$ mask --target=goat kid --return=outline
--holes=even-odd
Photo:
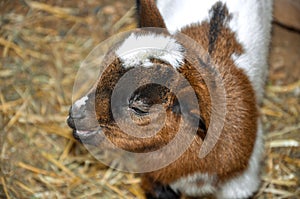
[[[263,149],[262,136],[262,129],[257,108],[262,99],[264,83],[267,72],[267,59],[270,36],[272,9],[272,0],[242,0],[238,1],[222,0],[201,1],[197,0],[156,0],[137,0],[137,12],[140,28],[149,27],[165,28],[167,32],[146,31],[140,30],[129,35],[109,52],[101,65],[106,68],[96,84],[90,92],[72,105],[67,122],[73,130],[73,135],[83,143],[92,144],[100,146],[104,135],[117,147],[136,153],[144,153],[158,150],[168,144],[173,139],[178,131],[183,111],[187,112],[191,121],[196,118],[198,122],[194,123],[189,121],[185,123],[186,137],[192,127],[197,129],[189,146],[178,158],[168,165],[162,168],[144,173],[142,177],[142,186],[148,199],[173,199],[180,198],[182,194],[190,196],[201,196],[207,194],[212,194],[219,198],[226,198],[230,199],[251,197],[259,187],[260,181],[259,175],[261,154]],[[215,72],[221,77],[226,94],[226,110],[223,127],[213,149],[203,158],[199,158],[199,151],[207,136],[209,126],[214,126],[211,119],[213,105],[208,82],[204,80],[208,70],[211,72],[210,77],[213,85]],[[119,96],[120,103],[112,106],[112,96],[115,88],[122,77],[134,68],[134,76],[140,84],[138,89],[127,96]],[[118,113],[123,126],[130,128],[132,123],[145,127],[151,122],[158,131],[153,137],[136,137],[125,133],[116,122],[113,112]],[[190,97],[191,90],[178,78],[179,73],[189,82],[198,102],[193,106]],[[197,55],[190,51],[191,46],[201,46],[209,56]],[[166,86],[151,83],[143,84],[149,79],[154,79],[159,77],[165,80]],[[178,34],[183,34],[194,40],[193,44],[178,39]],[[153,47],[127,54],[130,49],[144,46]],[[181,98],[186,107],[182,107],[177,98]],[[163,159],[168,157],[161,153],[159,158]],[[139,132],[142,136],[148,131],[146,130]],[[193,57],[193,61],[188,60],[189,56]],[[199,68],[205,72],[199,73]],[[214,135],[219,132],[210,132]],[[177,150],[175,145],[172,150]],[[162,49],[161,51],[152,48]]]

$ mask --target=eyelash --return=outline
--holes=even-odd
[[[149,112],[144,111],[136,107],[130,107],[130,109],[134,111],[137,115],[142,116],[149,114]]]

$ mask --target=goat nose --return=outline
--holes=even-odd
[[[75,129],[76,129],[75,124],[75,122],[73,118],[69,115],[69,117],[67,119],[67,123],[70,128]]]
[[[72,129],[76,129],[75,120],[77,120],[85,118],[84,110],[81,110],[81,108],[77,108],[76,106],[71,106],[69,110],[69,117],[67,118],[67,122],[68,126],[72,128]]]
[[[71,106],[69,110],[69,116],[74,119],[81,119],[85,118],[84,109],[83,110],[80,106],[79,108],[76,106]]]

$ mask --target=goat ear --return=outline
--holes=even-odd
[[[165,22],[164,21],[156,5],[154,0],[136,0],[137,12],[139,23],[139,27],[153,27],[166,28]]]

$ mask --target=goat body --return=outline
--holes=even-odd
[[[131,34],[110,51],[102,64],[106,69],[94,87],[86,96],[75,103],[70,110],[68,125],[73,128],[74,136],[83,142],[100,145],[103,140],[100,135],[104,135],[116,146],[135,153],[144,153],[157,150],[165,146],[175,138],[180,126],[181,118],[186,111],[188,120],[183,126],[187,134],[180,138],[184,142],[192,128],[196,130],[191,142],[184,152],[176,159],[164,167],[144,173],[142,177],[142,186],[148,198],[180,198],[181,194],[192,196],[212,194],[219,198],[246,198],[252,196],[259,187],[260,160],[263,148],[262,137],[262,129],[257,108],[262,99],[264,83],[267,72],[267,59],[270,37],[272,9],[272,0],[221,0],[202,1],[196,0],[156,0],[137,0],[137,12],[140,28],[149,27],[164,28],[168,31],[138,31]],[[219,132],[209,131],[212,137],[219,135],[213,148],[205,157],[199,158],[199,151],[209,136],[208,129],[217,126],[211,116],[216,111],[211,96],[217,96],[219,86],[214,79],[216,75],[221,79],[226,95],[224,96],[226,110],[223,127]],[[113,104],[112,99],[119,82],[130,70],[137,81],[138,89],[126,96],[117,92],[118,103]],[[125,133],[120,124],[127,129],[142,135],[154,129],[158,131],[153,136],[136,137]],[[205,55],[195,54],[191,49],[201,46]],[[180,39],[181,33],[195,42]],[[151,83],[150,79],[156,82],[159,78],[162,83],[169,86]],[[113,113],[117,113],[121,123],[118,125]],[[179,147],[174,146],[169,154],[176,153]],[[191,92],[196,94],[196,103],[192,101]],[[159,154],[157,158],[168,158],[167,154]],[[188,81],[188,85],[179,77],[178,73]],[[133,124],[144,127],[140,131]],[[123,86],[131,86],[126,81]],[[148,126],[150,122],[155,125]],[[135,50],[127,54],[131,49]],[[197,122],[191,122],[196,118]]]

